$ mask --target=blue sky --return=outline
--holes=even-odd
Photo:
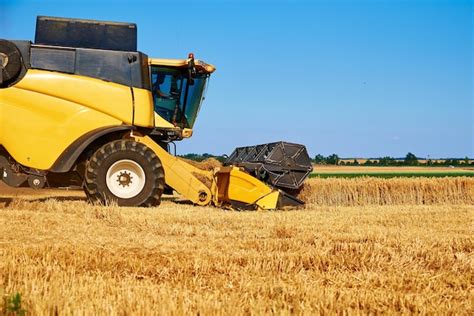
[[[133,22],[138,23],[139,49],[151,56],[167,58],[185,58],[189,52],[217,67],[217,73],[212,77],[206,100],[197,120],[194,137],[178,144],[178,153],[196,152],[230,153],[234,147],[283,140],[306,144],[311,155],[336,153],[344,157],[404,156],[409,150],[419,156],[442,157],[474,157],[473,69],[473,1],[395,1],[262,1],[117,1],[28,1],[0,0],[0,38],[34,40],[36,15],[46,15]]]

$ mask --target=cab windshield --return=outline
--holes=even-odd
[[[156,113],[169,122],[183,128],[192,128],[194,124],[202,102],[204,98],[204,92],[209,74],[197,74],[193,76],[192,80],[189,80],[188,69],[180,69],[168,67],[151,66],[151,75],[152,91],[154,102],[154,109]]]

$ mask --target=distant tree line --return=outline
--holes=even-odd
[[[472,163],[468,157],[462,158],[440,159],[429,159],[419,158],[413,153],[409,152],[404,158],[396,158],[388,156],[377,158],[364,159],[364,161],[359,161],[356,159],[342,159],[337,154],[333,154],[326,157],[318,153],[311,161],[316,164],[329,165],[376,166],[468,166],[474,166],[474,160]],[[210,154],[208,153],[201,154],[189,153],[184,155],[180,155],[180,157],[191,160],[200,162],[209,158],[213,158],[223,163],[227,159],[223,156]]]
[[[188,154],[178,156],[189,160],[191,160],[200,162],[202,161],[211,158],[217,159],[219,161],[223,163],[226,159],[224,156],[218,156],[207,153],[201,154],[192,153],[188,153]]]
[[[404,158],[396,158],[388,156],[377,158],[364,159],[364,161],[360,163],[357,159],[349,160],[340,158],[337,154],[333,154],[326,157],[318,153],[312,160],[314,164],[333,165],[351,165],[356,166],[360,165],[367,166],[468,166],[474,166],[474,160],[472,163],[468,157],[463,158],[441,159],[436,160],[419,158],[413,153],[409,152]]]

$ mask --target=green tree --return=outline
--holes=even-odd
[[[396,163],[395,159],[392,157],[387,156],[379,159],[378,165],[385,166],[395,165]]]
[[[213,158],[216,159],[221,162],[223,162],[227,159],[223,156],[217,156],[207,153],[201,154],[191,153],[187,153],[189,154],[181,155],[179,156],[181,157],[190,160],[201,162],[202,161],[209,158]]]
[[[319,164],[324,164],[326,162],[326,158],[322,155],[321,154],[317,154],[314,159],[314,163]]]
[[[409,152],[406,156],[404,160],[404,164],[409,166],[418,165],[419,163],[417,157],[413,153]]]
[[[332,165],[338,165],[340,160],[339,156],[337,154],[333,154],[329,156],[328,156],[326,160],[326,163]]]

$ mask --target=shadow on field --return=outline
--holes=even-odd
[[[79,201],[88,202],[87,198],[84,196],[62,196],[53,195],[49,196],[43,196],[35,198],[30,196],[26,198],[20,196],[2,197],[0,195],[0,209],[9,207],[17,201],[20,201],[28,203],[44,203],[53,200],[59,202],[75,202]],[[162,196],[162,201],[172,202],[173,203],[185,205],[194,205],[191,201],[182,199],[176,196]]]
[[[0,206],[7,207],[11,204],[14,199],[12,198],[0,198]]]
[[[192,201],[188,200],[183,200],[176,199],[172,200],[169,200],[177,204],[188,205],[194,205],[194,203]]]
[[[170,195],[163,195],[161,198],[162,201],[165,201],[172,202],[177,204],[192,205],[194,204],[189,200],[182,199],[181,197]]]
[[[45,202],[49,200],[55,200],[61,202],[83,201],[87,201],[88,200],[84,197],[75,197],[55,196],[50,196],[48,197],[36,198],[28,199],[27,201],[32,203],[35,202]],[[14,202],[12,201],[19,200],[19,198],[17,197],[0,197],[0,205],[3,205],[4,207],[8,207]]]

